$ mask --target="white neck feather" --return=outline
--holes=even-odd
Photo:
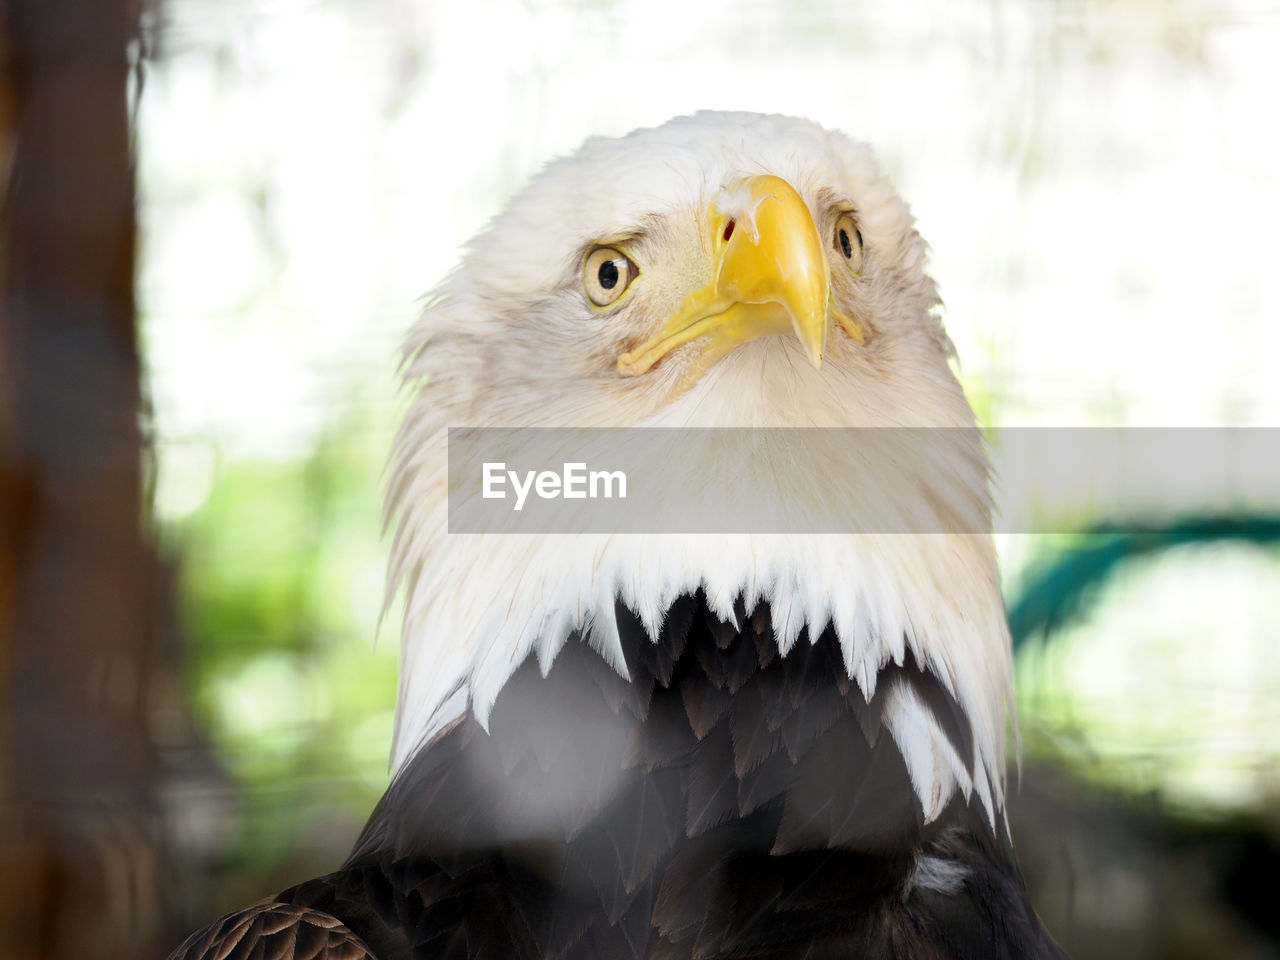
[[[470,710],[483,725],[504,683],[528,656],[535,656],[545,672],[575,631],[624,677],[626,670],[615,619],[615,600],[628,605],[656,640],[666,608],[679,596],[703,590],[714,613],[731,622],[739,596],[749,611],[768,600],[775,634],[785,656],[806,626],[812,639],[830,623],[839,639],[847,672],[869,699],[885,664],[902,664],[908,650],[951,691],[973,725],[974,757],[961,757],[929,713],[904,687],[887,704],[884,721],[901,749],[928,820],[939,813],[956,791],[976,792],[993,823],[1003,810],[1005,725],[1011,687],[1011,656],[991,538],[987,534],[541,535],[448,534],[447,530],[445,428],[475,424],[449,420],[466,404],[441,403],[429,381],[402,434],[392,476],[392,501],[400,512],[389,582],[407,586],[394,764],[399,771],[418,749]],[[650,425],[816,426],[921,425],[972,428],[972,415],[945,363],[916,395],[940,398],[905,419],[895,383],[826,366],[820,373],[767,354],[800,349],[797,344],[777,338],[750,344],[726,358],[687,395],[646,421]],[[916,479],[923,498],[951,502],[957,487],[967,493],[952,508],[966,512],[961,529],[989,528],[986,463],[978,431],[952,430],[953,443],[920,467]],[[760,383],[761,372],[787,370],[786,390]]]

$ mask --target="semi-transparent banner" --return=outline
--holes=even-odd
[[[1265,428],[1014,428],[980,432],[972,428],[760,429],[718,428],[527,429],[450,428],[447,439],[448,528],[451,533],[895,533],[1067,532],[1101,524],[1138,529],[1193,515],[1280,515],[1280,430]]]

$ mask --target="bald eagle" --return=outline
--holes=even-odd
[[[1011,710],[1011,654],[991,540],[987,464],[972,412],[948,362],[953,355],[913,218],[864,145],[802,119],[702,112],[617,139],[595,139],[544,169],[476,239],[411,333],[405,373],[416,394],[392,451],[387,510],[395,523],[388,589],[406,594],[393,779],[343,866],[200,930],[172,954],[184,960],[271,957],[473,960],[480,958],[1031,958],[1063,956],[1031,908],[1006,824],[1005,736]],[[728,533],[486,535],[449,532],[447,428],[458,427],[946,427],[956,439],[910,469],[922,501],[969,513],[964,532]],[[764,463],[788,497],[823,488],[872,512],[879,501],[839,472],[799,478],[787,463]],[[713,490],[744,465],[704,457],[693,481]]]

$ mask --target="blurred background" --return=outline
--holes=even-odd
[[[16,958],[161,956],[197,924],[338,864],[386,784],[396,680],[397,608],[382,620],[381,469],[405,397],[396,385],[398,341],[464,244],[543,163],[593,134],[620,134],[704,107],[802,114],[874,144],[928,238],[964,383],[985,425],[1280,427],[1280,243],[1279,6],[1254,0],[870,0],[852,5],[785,0],[547,0],[15,0],[1,7],[4,333],[0,335],[0,624],[0,952]],[[1224,506],[1145,533],[1087,532],[1105,518],[1078,511],[1070,533],[998,537],[1018,656],[1021,781],[1010,815],[1035,902],[1050,929],[1077,958],[1280,958],[1280,550],[1280,518]]]

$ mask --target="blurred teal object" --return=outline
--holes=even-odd
[[[1101,586],[1127,561],[1180,547],[1220,542],[1236,542],[1267,546],[1280,542],[1280,517],[1272,515],[1213,516],[1189,517],[1169,525],[1099,524],[1080,534],[1076,544],[1061,549],[1031,567],[1015,601],[1008,607],[1008,620],[1015,651],[1036,637],[1045,640],[1085,614]]]

